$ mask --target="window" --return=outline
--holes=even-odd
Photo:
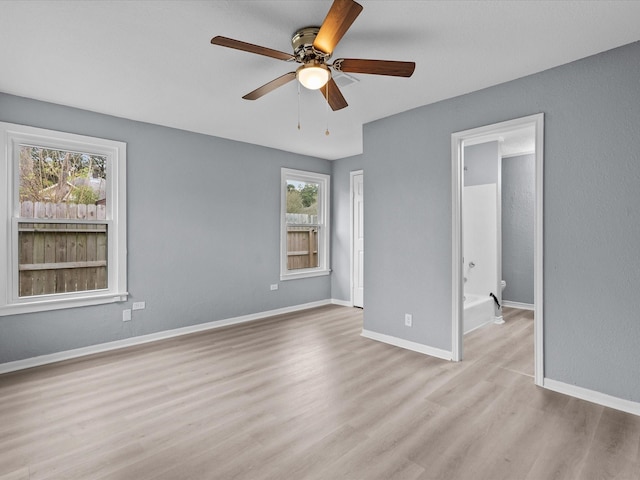
[[[328,175],[282,168],[281,178],[281,280],[309,277],[329,274],[329,187],[330,179]]]
[[[0,228],[0,315],[5,315],[90,305],[126,300],[126,147],[124,143],[0,122],[0,184],[3,192],[0,196],[0,211],[4,217]]]

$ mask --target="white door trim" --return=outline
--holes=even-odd
[[[354,232],[355,228],[354,207],[354,197],[355,193],[354,186],[354,180],[356,175],[364,175],[363,169],[350,172],[350,302],[352,307],[354,304],[354,290],[355,282],[354,278],[355,274],[354,270],[355,264],[355,256],[354,245],[355,237]]]
[[[459,362],[463,357],[463,330],[462,326],[463,316],[463,280],[462,247],[463,243],[462,212],[463,142],[491,135],[499,135],[513,129],[531,126],[535,127],[535,214],[534,279],[534,380],[536,385],[543,386],[544,375],[543,318],[543,151],[544,113],[534,115],[458,132],[452,134],[451,139],[452,173],[452,336],[452,359]]]

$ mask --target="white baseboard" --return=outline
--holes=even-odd
[[[553,391],[571,396],[597,404],[636,415],[640,416],[640,403],[618,398],[610,395],[550,379],[544,378],[543,383],[543,387]]]
[[[361,335],[363,337],[378,341],[427,355],[451,361],[452,359],[452,352],[432,347],[414,342],[399,338],[363,329]]]
[[[502,307],[506,307],[516,308],[521,309],[534,311],[534,304],[530,304],[503,300]]]
[[[347,307],[352,307],[354,306],[352,302],[350,301],[341,300],[337,299],[331,299],[331,304]]]
[[[0,364],[0,374],[39,366],[89,355],[166,339],[188,334],[261,319],[277,315],[289,313],[331,304],[333,300],[323,300],[246,315],[169,330],[129,338],[45,355]]]

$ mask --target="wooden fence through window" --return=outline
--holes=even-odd
[[[290,270],[318,267],[318,216],[309,214],[286,213],[287,231],[287,269]]]
[[[94,205],[34,202],[26,201],[21,203],[21,217],[18,223],[18,259],[19,293],[20,297],[55,293],[88,291],[107,288],[107,235],[106,210],[105,205]],[[46,219],[53,220],[75,219],[95,221],[97,223],[77,223],[41,222]]]
[[[288,270],[292,270],[306,268],[314,268],[318,266],[318,227],[303,227],[297,226],[287,228],[287,266]]]

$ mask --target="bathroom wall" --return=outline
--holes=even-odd
[[[492,284],[488,288],[483,282],[503,279],[508,283],[502,295],[502,300],[530,305],[534,304],[534,233],[535,179],[535,158],[533,154],[508,157],[500,159],[500,149],[498,141],[494,141],[464,147],[464,190],[463,194],[464,234],[464,249],[465,255],[464,274],[467,279],[464,292],[473,293],[482,293],[489,288],[491,292],[496,293],[497,287]],[[488,200],[475,190],[476,186],[489,184],[496,185],[502,199],[498,207],[501,217],[501,274],[496,263],[496,273],[492,270],[490,276],[485,263],[477,261],[489,245],[486,232],[480,229],[480,225],[497,225],[493,217],[485,217],[489,208],[495,213],[494,205],[483,206]],[[486,247],[480,248],[468,236],[480,236],[480,244],[485,243]],[[481,223],[474,223],[468,212],[471,208],[475,212],[473,216]],[[474,270],[469,270],[469,260],[477,264]],[[494,249],[492,245],[487,255],[493,255]],[[473,195],[473,199],[465,198]]]
[[[464,147],[464,168],[463,183],[465,187],[468,186],[490,184],[499,184],[499,145],[498,141],[493,141]]]
[[[534,248],[535,176],[535,158],[533,154],[502,158],[502,277],[507,284],[502,297],[503,301],[514,302],[533,305],[534,301]]]

